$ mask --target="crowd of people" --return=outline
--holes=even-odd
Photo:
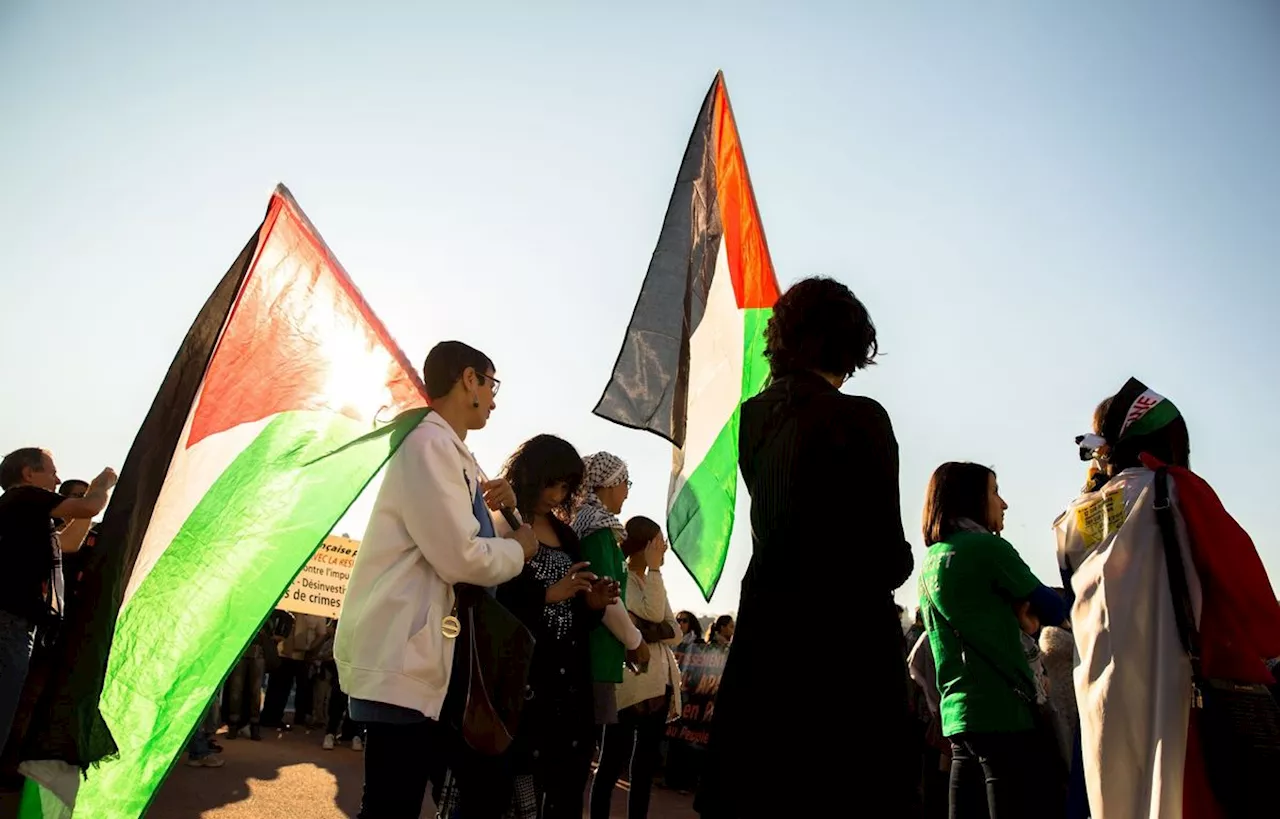
[[[1002,532],[1006,506],[994,470],[971,462],[946,462],[934,472],[925,495],[918,614],[905,639],[893,595],[915,568],[901,518],[897,443],[888,414],[874,399],[842,393],[846,380],[878,357],[875,325],[855,294],[831,279],[801,280],[778,299],[764,336],[771,381],[740,408],[739,466],[751,498],[752,556],[742,582],[738,621],[722,616],[703,639],[693,614],[672,611],[663,576],[668,547],[659,524],[644,516],[621,518],[632,483],[626,461],[606,451],[584,456],[560,436],[537,435],[520,446],[493,480],[484,475],[465,441],[488,423],[501,383],[489,356],[459,341],[440,342],[427,357],[422,374],[432,410],[391,457],[352,571],[340,621],[271,618],[232,671],[225,697],[191,741],[190,765],[217,767],[212,728],[225,718],[232,738],[282,724],[286,701],[295,688],[295,721],[325,712],[325,748],[345,739],[365,751],[361,819],[417,819],[429,786],[444,819],[606,818],[618,776],[630,773],[629,816],[643,818],[669,723],[681,717],[690,659],[702,650],[725,650],[705,746],[698,753],[695,808],[707,819],[860,812],[953,817],[1230,817],[1256,815],[1280,749],[1274,670],[1280,654],[1280,608],[1252,542],[1203,480],[1190,471],[1188,423],[1172,402],[1133,379],[1098,407],[1091,432],[1075,440],[1089,465],[1084,491],[1055,523],[1062,586],[1044,584]],[[61,567],[86,536],[76,524],[101,512],[115,478],[111,470],[63,495],[50,454],[34,448],[11,453],[0,467],[0,533],[13,569],[0,576],[0,732],[9,733],[35,637],[55,621],[68,597]],[[848,672],[828,675],[801,718],[778,712],[784,652],[801,656],[857,655]],[[788,611],[843,630],[795,629]],[[869,748],[851,765],[849,748]],[[668,754],[668,770],[688,767]]]

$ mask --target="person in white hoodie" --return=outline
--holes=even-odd
[[[486,426],[499,385],[491,359],[476,349],[457,341],[445,341],[430,350],[422,374],[432,410],[390,459],[352,572],[335,641],[335,657],[342,689],[349,694],[351,718],[368,726],[364,760],[365,778],[359,819],[418,819],[429,782],[444,769],[447,739],[439,719],[449,685],[457,631],[446,621],[455,606],[454,583],[492,587],[516,577],[539,548],[531,527],[526,525],[504,537],[497,537],[488,510],[516,507],[514,492],[505,480],[483,481],[478,464],[464,442],[468,432]]]

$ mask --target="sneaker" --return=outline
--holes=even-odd
[[[225,761],[214,752],[201,758],[189,758],[186,764],[190,767],[194,767],[219,768],[225,766]]]
[[[351,741],[351,750],[358,752],[362,752],[364,749],[364,743],[360,736],[356,736]]]
[[[239,729],[237,733],[240,738],[252,738],[253,734],[253,730],[259,726],[244,725]]]
[[[327,750],[333,750],[335,746],[335,738],[333,734],[326,734],[323,739],[322,744],[322,749]]]

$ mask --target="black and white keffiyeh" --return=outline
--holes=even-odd
[[[584,457],[584,471],[578,497],[575,503],[575,512],[572,527],[576,535],[581,539],[601,529],[609,528],[620,534],[626,532],[616,516],[605,508],[596,494],[596,490],[618,486],[628,481],[629,477],[627,467],[624,461],[611,453],[601,452]]]

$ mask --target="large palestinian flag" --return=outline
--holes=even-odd
[[[132,819],[143,814],[230,669],[308,558],[426,410],[423,385],[285,187],[277,188],[264,221],[204,306],[180,348],[127,457],[85,575],[84,594],[71,611],[60,655],[22,750],[27,779],[22,818],[69,816],[97,819]]]
[[[723,76],[718,73],[702,106],[680,168],[661,232],[612,375],[594,414],[625,426],[650,431],[670,441],[675,448],[668,502],[668,532],[673,548],[709,600],[723,571],[736,511],[739,404],[762,389],[769,371],[763,355],[763,332],[779,292]]]

